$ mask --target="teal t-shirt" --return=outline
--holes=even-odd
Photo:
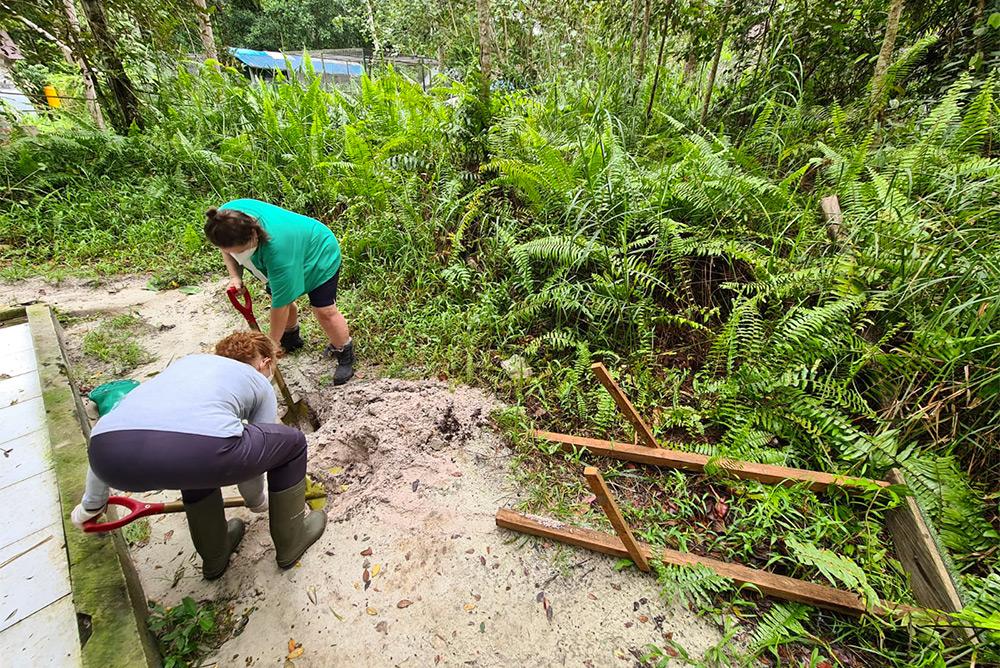
[[[223,204],[219,209],[233,209],[254,217],[271,238],[267,243],[261,243],[251,258],[254,265],[267,277],[272,297],[272,306],[276,308],[289,304],[302,295],[315,289],[333,277],[341,266],[341,253],[338,241],[333,232],[318,220],[254,199],[238,199]]]

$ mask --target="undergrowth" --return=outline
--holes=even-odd
[[[648,121],[601,83],[565,81],[548,91],[495,93],[489,120],[473,90],[451,81],[428,90],[391,71],[348,92],[324,90],[316,80],[300,85],[250,83],[233,71],[208,69],[195,75],[181,69],[146,109],[148,130],[123,137],[80,130],[17,136],[0,148],[0,250],[5,278],[70,271],[155,273],[164,285],[189,283],[221,266],[199,232],[204,208],[235,197],[257,197],[315,216],[336,231],[344,251],[341,300],[364,359],[392,373],[445,378],[492,387],[519,410],[499,418],[518,435],[517,474],[533,511],[599,524],[574,460],[522,435],[527,426],[629,440],[612,401],[591,376],[590,363],[603,360],[664,443],[698,453],[879,478],[898,467],[939,531],[967,597],[962,622],[981,629],[982,645],[947,647],[940,629],[854,619],[713,588],[695,576],[690,592],[715,612],[727,637],[746,639],[747,655],[815,665],[937,665],[998,659],[995,630],[1000,610],[996,571],[1000,350],[995,318],[1000,308],[1000,165],[991,152],[997,138],[995,80],[958,79],[937,103],[873,126],[859,106],[806,107],[793,99],[761,99],[739,136],[698,128],[696,95],[664,94]],[[745,563],[891,600],[909,601],[909,589],[882,527],[894,494],[818,495],[799,488],[768,487],[711,476],[678,476],[614,465],[604,472],[643,539]],[[844,221],[829,225],[821,215],[820,198],[839,195]],[[658,660],[684,659],[680,649],[665,645]],[[742,659],[720,646],[717,662]],[[749,629],[730,622],[753,617]],[[91,340],[96,352],[112,342]]]

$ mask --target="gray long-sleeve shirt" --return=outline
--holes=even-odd
[[[92,437],[103,433],[126,430],[155,430],[226,438],[243,434],[244,421],[251,423],[277,423],[277,398],[267,378],[248,364],[216,355],[196,354],[176,360],[159,374],[131,391],[112,411],[99,419],[92,431]],[[108,499],[108,487],[88,470],[86,489],[82,502],[85,509],[101,508]]]

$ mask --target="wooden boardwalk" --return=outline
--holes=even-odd
[[[81,664],[80,639],[72,596],[59,496],[53,464],[37,361],[29,325],[25,323],[0,327],[0,498],[0,656],[12,666],[77,666]]]

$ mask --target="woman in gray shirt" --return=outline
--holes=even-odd
[[[84,497],[71,516],[78,525],[105,512],[109,487],[132,492],[180,488],[193,544],[203,560],[203,576],[210,580],[222,576],[244,532],[244,523],[238,519],[226,520],[220,487],[237,483],[248,506],[257,513],[267,510],[278,565],[285,569],[295,564],[306,549],[322,535],[327,520],[324,512],[305,513],[306,440],[301,431],[278,423],[276,395],[268,379],[273,373],[274,346],[269,337],[256,331],[231,334],[217,344],[214,355],[197,354],[181,358],[125,396],[119,405],[98,421],[92,431],[88,452],[90,467]],[[263,491],[263,476],[266,472],[270,501]]]

